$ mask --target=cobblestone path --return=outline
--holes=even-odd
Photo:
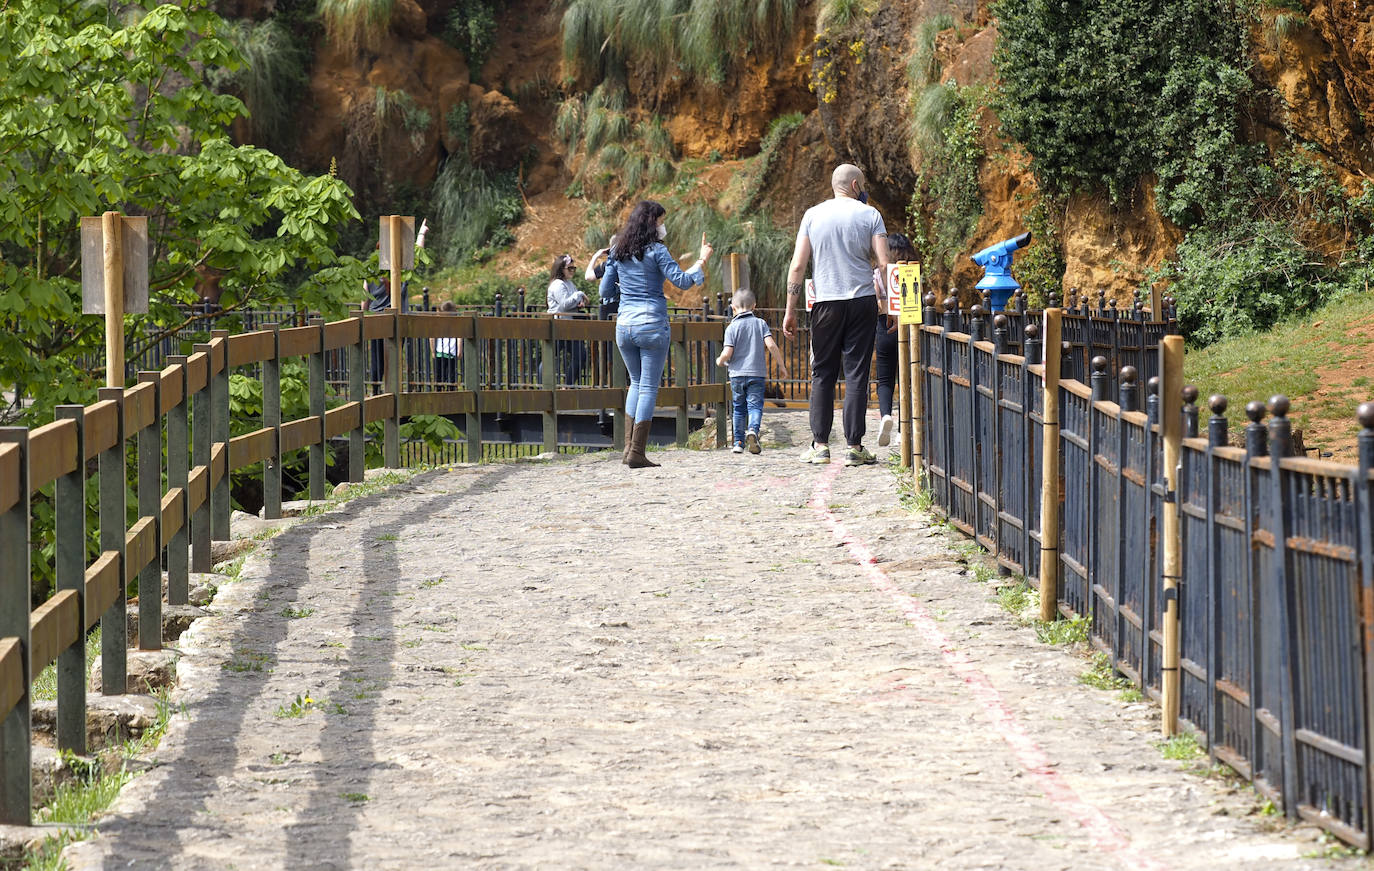
[[[95,839],[68,849],[71,866],[152,869],[606,869],[611,868],[1110,869],[1321,868],[1310,829],[1271,831],[1247,787],[1186,773],[1157,749],[1157,710],[1079,685],[1084,659],[1038,642],[963,572],[942,529],[898,507],[894,476],[885,468],[804,467],[795,458],[805,440],[805,412],[768,412],[763,455],[684,451],[654,453],[663,468],[630,472],[607,456],[436,471],[291,528],[257,551],[183,640],[177,715],[157,752],[156,765],[129,785]]]

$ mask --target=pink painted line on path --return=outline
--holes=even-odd
[[[967,685],[973,696],[982,706],[985,719],[1010,747],[1019,763],[1036,782],[1047,799],[1079,822],[1100,851],[1117,855],[1132,867],[1157,871],[1166,871],[1167,866],[1137,851],[1126,835],[1100,808],[1081,798],[1056,770],[1047,752],[1037,744],[1006,703],[987,675],[950,641],[921,603],[901,590],[878,564],[869,547],[849,531],[827,506],[840,466],[831,465],[819,478],[809,503],[868,576],[875,589],[888,595],[926,643],[939,651],[949,669]]]

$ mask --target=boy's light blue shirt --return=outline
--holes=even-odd
[[[656,242],[646,248],[644,259],[608,260],[600,286],[602,299],[614,294],[618,283],[620,304],[617,316],[617,324],[632,326],[667,322],[667,305],[662,286],[665,279],[681,289],[704,283],[704,275],[699,267],[683,271],[662,242]]]
[[[733,347],[733,353],[727,365],[730,377],[767,377],[765,339],[772,334],[766,322],[759,318],[750,310],[736,315],[727,327],[723,342],[724,347]]]

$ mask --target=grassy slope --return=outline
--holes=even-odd
[[[1307,318],[1277,326],[1271,332],[1228,340],[1185,355],[1185,382],[1197,385],[1203,398],[1215,393],[1225,394],[1231,402],[1227,412],[1234,439],[1247,421],[1243,411],[1247,402],[1281,393],[1293,400],[1290,415],[1294,427],[1303,429],[1306,447],[1332,453],[1335,460],[1353,460],[1355,439],[1358,429],[1354,414],[1357,404],[1374,398],[1374,296],[1361,296],[1331,304]],[[1202,426],[1209,411],[1202,409]]]

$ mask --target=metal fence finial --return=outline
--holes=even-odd
[[[1093,357],[1090,363],[1091,367],[1090,385],[1092,392],[1092,401],[1104,401],[1109,398],[1108,393],[1109,377],[1107,373],[1108,363],[1106,357],[1099,355]]]
[[[1225,446],[1228,441],[1228,423],[1225,413],[1229,403],[1227,397],[1221,394],[1214,394],[1208,398],[1208,405],[1212,413],[1208,426],[1208,437],[1210,445],[1216,447]]]
[[[1182,412],[1183,416],[1184,431],[1183,438],[1193,438],[1197,436],[1198,430],[1198,417],[1199,411],[1196,405],[1200,392],[1195,385],[1185,385],[1182,389],[1181,394],[1184,404]]]
[[[1267,429],[1262,422],[1266,411],[1265,404],[1258,400],[1253,400],[1246,405],[1245,413],[1250,422],[1245,428],[1246,453],[1248,457],[1267,456]]]
[[[1131,412],[1138,411],[1138,373],[1135,367],[1127,365],[1121,369],[1119,375],[1120,386],[1119,388],[1121,410]]]

